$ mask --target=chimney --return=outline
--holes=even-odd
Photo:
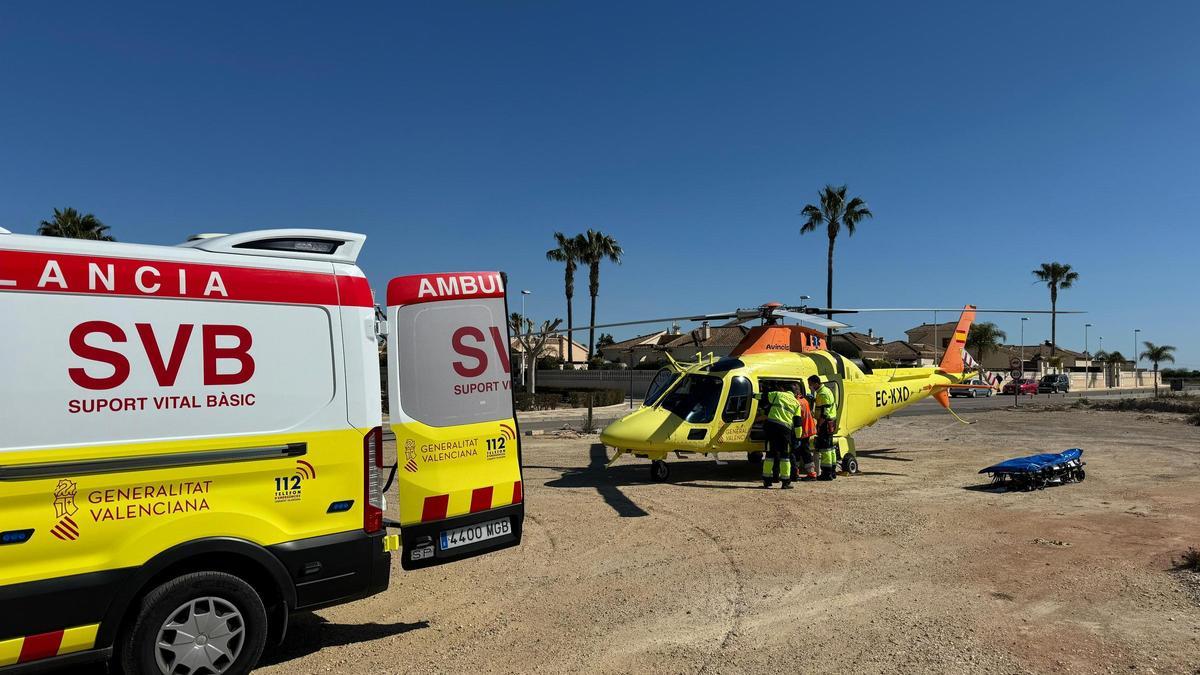
[[[701,338],[703,341],[707,341],[711,338],[711,333],[710,329],[709,322],[705,321],[701,323]]]
[[[873,329],[868,327],[867,334],[868,339],[874,338],[873,333]]]

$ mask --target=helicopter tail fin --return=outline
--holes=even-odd
[[[975,318],[975,305],[965,305],[952,337],[938,366],[941,371],[948,374],[963,374],[965,365],[964,360],[964,353],[965,345],[970,328]]]

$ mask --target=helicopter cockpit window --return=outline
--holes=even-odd
[[[735,422],[747,420],[750,414],[751,403],[753,395],[753,389],[749,379],[745,377],[736,376],[731,379],[726,405],[723,414],[723,421],[728,422]]]
[[[648,407],[653,406],[671,386],[678,376],[678,373],[667,368],[663,368],[656,373],[648,388],[644,399],[643,406]]]
[[[710,422],[714,419],[723,386],[722,380],[715,377],[692,374],[684,377],[681,382],[664,397],[660,407],[684,419],[685,422],[701,424]]]

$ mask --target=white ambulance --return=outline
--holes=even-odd
[[[347,602],[383,591],[388,587],[392,550],[410,570],[519,544],[524,513],[518,439],[512,404],[506,304],[502,276],[494,272],[417,275],[394,278],[388,286],[387,321],[377,320],[371,288],[355,262],[366,237],[338,231],[285,229],[196,237],[177,248],[24,236],[0,230],[0,642],[0,673],[115,659],[129,673],[243,673],[252,668],[267,645],[283,638],[289,612]],[[383,454],[379,339],[387,333],[390,418],[399,460],[390,468]],[[399,521],[385,521],[384,485],[395,477]]]

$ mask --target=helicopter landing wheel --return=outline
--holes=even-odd
[[[853,475],[859,473],[859,466],[856,457],[853,455],[848,455],[842,459],[842,469],[849,475]]]
[[[1081,482],[1085,479],[1086,475],[1085,470],[1081,468],[1076,470],[1074,478],[1075,478],[1076,482]]]
[[[757,464],[761,464],[763,460],[764,453],[760,451],[756,451],[748,453],[748,458],[751,463]]]
[[[650,467],[651,479],[655,482],[665,482],[669,476],[669,469],[667,463],[663,460],[653,460]]]

